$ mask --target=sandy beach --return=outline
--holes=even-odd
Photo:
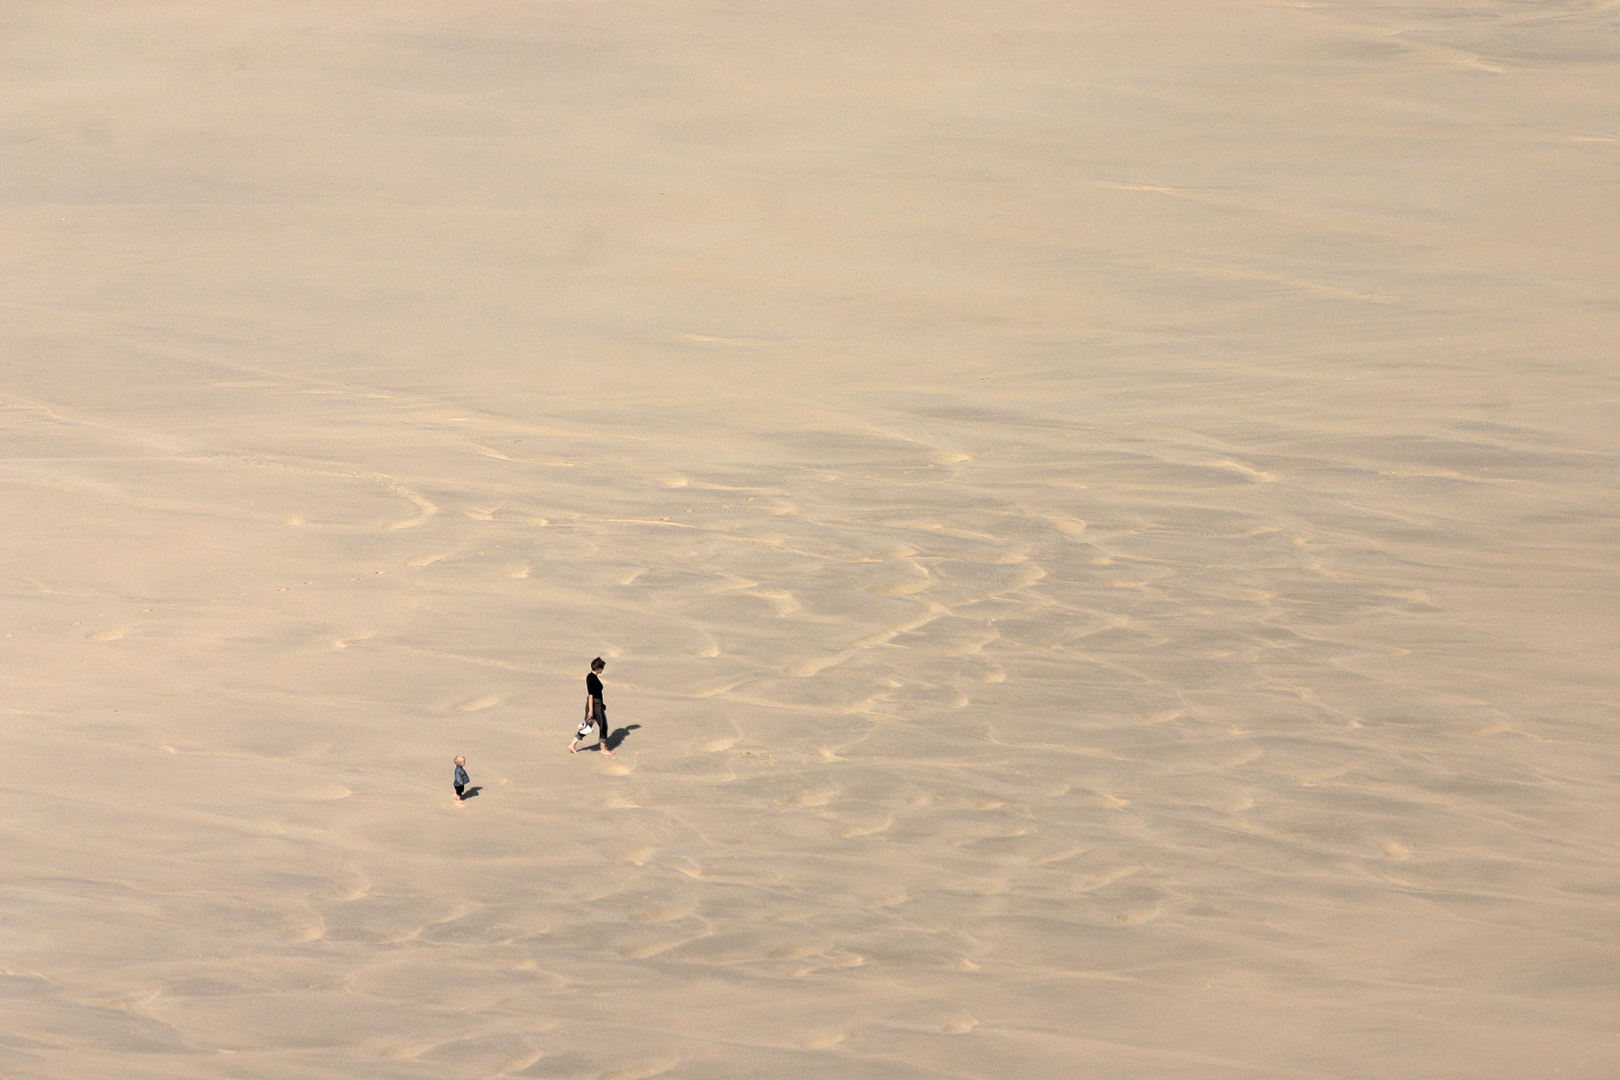
[[[3,15],[3,336],[0,340],[0,731],[0,1076],[8,1080],[412,1080],[510,1077],[593,1080],[1609,1080],[1620,1075],[1620,371],[1619,4],[1555,1],[910,3],[334,3],[12,3]],[[597,654],[618,752],[567,753]],[[473,798],[452,795],[455,756],[466,756]]]

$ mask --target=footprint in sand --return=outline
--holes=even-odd
[[[322,938],[327,930],[323,919],[313,912],[297,912],[284,917],[279,935],[282,940],[292,943],[305,943]]]
[[[765,600],[770,604],[778,617],[783,617],[801,610],[802,605],[791,592],[784,590],[757,588],[751,590],[747,590],[744,594]]]
[[[887,585],[874,587],[867,591],[877,595],[891,597],[903,597],[922,592],[930,587],[931,582],[923,580],[913,580]]]
[[[969,1016],[947,1022],[942,1029],[945,1034],[963,1034],[971,1031],[978,1026],[979,1022],[974,1018]]]
[[[697,743],[694,748],[702,752],[714,753],[726,750],[739,741],[737,736],[723,736]]]
[[[1034,866],[1041,866],[1063,861],[1083,853],[1088,849],[1082,847],[1072,846],[1032,858],[1025,865]]]
[[[1227,459],[1198,461],[1188,463],[1200,467],[1215,469],[1239,474],[1257,482],[1266,483],[1272,482],[1276,479],[1273,474]]]
[[[844,659],[845,655],[833,655],[803,660],[792,663],[786,669],[786,673],[791,676],[803,678],[815,675],[826,668],[839,663]]]
[[[847,1039],[847,1033],[839,1031],[840,1032],[827,1032],[812,1034],[802,1039],[800,1045],[807,1049],[818,1049],[827,1048],[839,1044]]]
[[[1300,774],[1297,779],[1298,784],[1303,787],[1311,787],[1339,777],[1349,772],[1351,767],[1347,765],[1332,769]]]
[[[767,955],[770,959],[783,960],[796,960],[815,955],[825,951],[826,946],[822,944],[808,943],[793,943],[770,951]]]
[[[997,591],[997,595],[1026,588],[1047,577],[1047,571],[1042,568],[1033,566],[1012,576]]]
[[[536,1050],[531,1048],[517,1053],[501,1061],[496,1067],[496,1076],[503,1076],[524,1070],[537,1063],[544,1055],[544,1051]]]
[[[650,958],[684,944],[691,939],[676,939],[620,949],[619,954],[627,959],[637,960]]]
[[[503,698],[499,695],[489,694],[481,696],[456,706],[457,711],[464,712],[470,712],[482,710],[499,704]]]
[[[1126,877],[1134,875],[1143,869],[1139,866],[1124,866],[1114,868],[1096,875],[1085,887],[1085,891],[1094,890]]]
[[[955,642],[945,646],[939,650],[940,655],[950,657],[966,656],[979,654],[985,646],[1001,638],[999,632],[991,630],[988,634],[970,639]]]
[[[670,1057],[646,1061],[602,1073],[597,1080],[648,1080],[674,1068],[679,1064],[681,1059],[677,1057]]]
[[[1113,915],[1111,921],[1116,925],[1125,926],[1138,925],[1152,920],[1158,917],[1160,913],[1156,910],[1136,910],[1120,912]]]
[[[161,988],[153,988],[105,1000],[101,1003],[110,1007],[124,1009],[134,1009],[144,1007],[158,998],[163,992]]]
[[[783,809],[806,808],[825,806],[842,792],[836,788],[815,791],[804,792],[785,800],[777,800],[777,805]]]
[[[369,893],[371,882],[363,875],[353,871],[346,871],[339,874],[314,892],[315,899],[340,902],[346,902],[361,898]]]
[[[705,698],[717,696],[733,689],[744,682],[748,681],[749,676],[733,677],[724,681],[694,688],[688,692],[688,696],[695,698]]]
[[[418,515],[412,518],[398,520],[387,523],[385,527],[389,529],[403,529],[418,525],[432,516],[438,513],[438,507],[428,500],[407,489],[397,487],[392,490],[396,495],[414,504],[419,511]]]
[[[393,1046],[383,1050],[381,1056],[388,1060],[412,1060],[432,1050],[442,1044],[436,1042],[424,1041],[405,1043]]]
[[[638,866],[644,865],[651,857],[657,853],[657,849],[652,847],[639,847],[619,853],[616,858],[622,861]]]
[[[111,628],[93,632],[84,636],[86,640],[101,642],[118,640],[123,638],[131,628],[123,627]]]
[[[633,916],[633,921],[656,924],[665,923],[679,920],[695,914],[696,908],[691,906],[677,906],[657,909]]]
[[[837,831],[841,838],[855,838],[873,835],[886,830],[892,826],[894,818],[891,816],[878,823],[859,824],[847,826]]]

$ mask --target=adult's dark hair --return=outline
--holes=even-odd
[[[605,669],[605,662],[600,656],[592,660],[590,664],[591,671],[599,671]]]

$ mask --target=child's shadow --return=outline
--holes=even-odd
[[[633,724],[614,730],[609,736],[606,749],[611,750],[617,750],[622,743],[628,738],[630,732],[640,728],[641,724]]]
[[[463,801],[477,797],[481,791],[481,786],[473,786],[465,789],[460,799]]]

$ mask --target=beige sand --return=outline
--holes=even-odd
[[[1613,3],[1446,0],[1426,5],[1184,3],[15,3],[6,10],[3,723],[0,1075],[10,1078],[1213,1078],[1608,1078],[1616,1076],[1617,706],[1616,154],[1620,152],[1620,12]],[[587,660],[601,653],[620,753],[568,756]],[[463,806],[449,792],[456,753],[481,791]]]

